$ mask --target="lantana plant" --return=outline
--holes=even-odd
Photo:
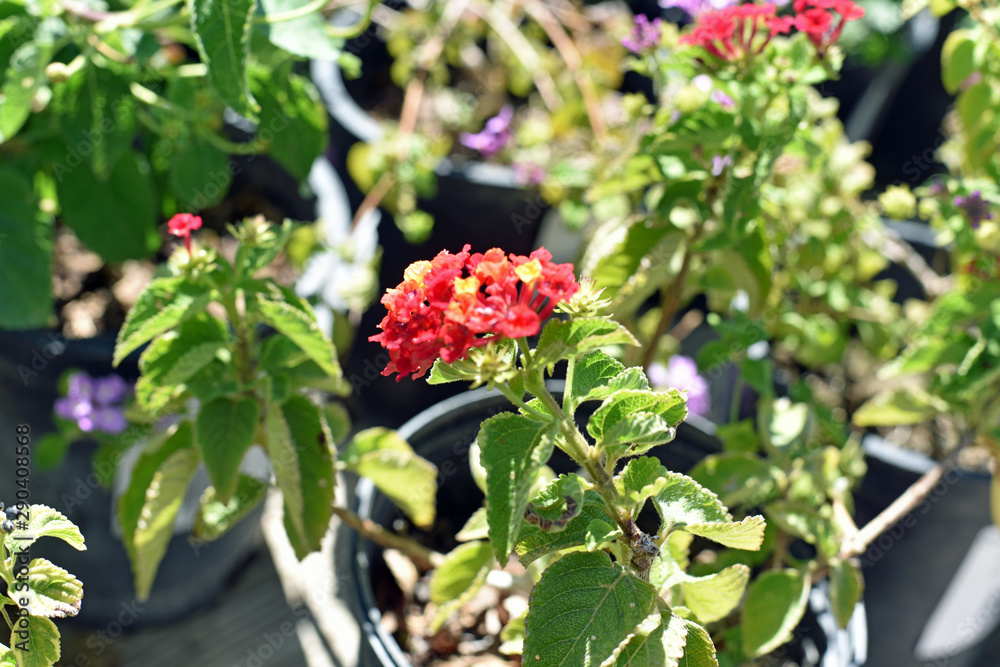
[[[528,665],[597,664],[717,665],[715,647],[705,625],[725,617],[741,602],[751,569],[739,563],[704,577],[686,573],[696,536],[736,549],[758,550],[764,538],[764,519],[758,515],[735,521],[716,495],[682,474],[671,472],[647,454],[655,446],[670,442],[687,414],[685,394],[677,389],[653,390],[641,367],[626,368],[601,348],[637,344],[634,335],[601,311],[607,303],[591,286],[577,283],[571,265],[554,263],[543,248],[528,256],[508,255],[498,248],[471,254],[468,245],[455,255],[447,251],[408,267],[402,283],[382,298],[388,311],[375,337],[392,357],[383,374],[426,378],[430,384],[465,381],[501,391],[518,411],[501,413],[484,421],[476,441],[485,477],[485,509],[469,522],[485,519],[487,540],[470,539],[446,556],[429,585],[444,616],[475,595],[491,569],[516,555],[522,564],[540,570],[525,616],[512,619],[502,635],[509,651],[521,651]],[[567,454],[580,469],[539,485],[537,480],[556,448]],[[640,510],[649,503],[661,518],[657,530],[647,534],[636,525]],[[559,397],[545,385],[556,367],[565,369],[565,388]],[[583,432],[576,419],[591,412]]]

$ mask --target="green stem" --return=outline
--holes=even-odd
[[[268,147],[269,143],[258,138],[248,142],[233,142],[226,139],[217,133],[210,130],[200,133],[211,145],[228,154],[241,155],[248,155],[260,153],[266,151]]]
[[[532,407],[521,398],[517,396],[507,385],[501,383],[496,386],[512,404],[537,418],[547,420],[550,416]]]
[[[735,423],[738,419],[739,412],[742,402],[743,386],[744,384],[741,373],[738,373],[734,383],[733,392],[734,392],[731,398],[728,423]]]
[[[328,0],[313,0],[299,7],[282,12],[254,17],[253,22],[256,24],[272,24],[290,21],[307,16],[322,9],[328,2]]]
[[[328,35],[335,38],[350,39],[359,36],[367,29],[371,22],[372,13],[379,0],[368,0],[366,11],[360,20],[352,26],[339,27],[327,26],[326,31]]]
[[[234,363],[238,380],[242,386],[250,383],[251,378],[250,363],[250,338],[252,334],[252,330],[247,321],[239,315],[236,303],[235,289],[224,293],[222,301],[234,333],[236,344],[234,350]]]

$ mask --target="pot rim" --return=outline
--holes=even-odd
[[[862,667],[867,657],[868,638],[865,605],[863,600],[858,603],[846,629],[839,629],[833,616],[826,582],[818,582],[810,593],[809,608],[816,618],[816,624],[827,640],[827,648],[820,662],[821,667]],[[358,614],[360,625],[370,647],[382,665],[391,665],[397,667],[413,667],[403,649],[381,624],[382,614],[376,603],[371,583],[370,564],[366,550],[368,543],[356,531],[350,531],[351,566],[354,577],[354,590],[360,604]],[[396,431],[405,439],[417,438],[435,429],[435,421],[446,415],[452,419],[494,404],[504,405],[513,410],[508,401],[500,392],[481,387],[446,399],[423,411],[406,422]],[[355,488],[355,509],[359,516],[368,519],[379,491],[369,478],[360,477]],[[716,424],[696,415],[689,415],[683,423],[691,426],[690,434],[698,434],[691,438],[704,444],[715,439]],[[551,392],[561,392],[565,385],[564,380],[550,380],[546,383]]]

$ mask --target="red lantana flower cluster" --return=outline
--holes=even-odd
[[[381,375],[398,373],[397,382],[410,373],[414,380],[424,375],[439,356],[448,364],[463,359],[471,348],[483,345],[500,337],[517,338],[535,335],[557,304],[571,298],[580,288],[574,277],[572,264],[551,263],[551,254],[542,247],[527,257],[513,254],[508,256],[498,247],[484,253],[469,254],[470,245],[466,245],[460,253],[441,252],[431,261],[416,261],[405,270],[403,282],[386,292],[380,301],[389,310],[380,325],[382,333],[369,337],[371,341],[378,342],[389,352],[390,360]]]
[[[777,16],[774,3],[734,5],[720,10],[701,13],[692,32],[681,38],[681,43],[699,46],[718,58],[729,61],[739,60],[747,56],[761,53],[774,35],[787,33],[793,27],[807,34],[821,56],[828,47],[837,41],[845,23],[860,18],[865,11],[851,0],[794,0],[795,16]],[[835,16],[840,16],[835,26]]]
[[[780,17],[776,15],[776,6],[772,3],[766,3],[761,5],[749,4],[731,6],[720,10],[704,12],[698,18],[698,22],[691,33],[682,37],[680,43],[700,46],[712,54],[724,60],[738,60],[748,55],[760,53],[769,42],[773,35],[787,33],[790,29],[793,21],[792,17]]]
[[[183,238],[185,243],[186,250],[190,255],[191,249],[191,233],[202,226],[202,219],[198,216],[187,213],[180,213],[173,216],[168,222],[168,230],[170,234]]]
[[[852,0],[795,0],[793,6],[796,12],[794,24],[797,30],[806,34],[817,49],[818,53],[822,55],[829,46],[836,43],[846,22],[860,19],[864,14],[864,9],[855,4]],[[835,16],[839,16],[839,20],[834,26]]]

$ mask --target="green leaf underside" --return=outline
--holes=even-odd
[[[173,276],[153,280],[142,293],[129,313],[119,334],[115,349],[113,362],[116,366],[131,352],[158,335],[172,328],[205,308],[211,299],[211,291],[188,281],[184,276]]]
[[[11,651],[18,667],[49,667],[57,662],[61,655],[59,633],[55,624],[48,618],[36,616],[27,616],[28,629],[17,627],[11,633]]]
[[[210,487],[202,499],[193,534],[203,540],[214,540],[222,535],[259,504],[267,492],[268,484],[250,476],[240,475],[238,479],[235,492],[227,504],[217,501],[214,488]]]
[[[146,501],[143,505],[133,537],[133,568],[137,598],[144,600],[148,597],[160,563],[173,536],[174,522],[192,478],[198,467],[199,459],[196,451],[190,447],[173,452],[154,474],[146,493]]]
[[[249,397],[218,397],[202,405],[196,420],[196,440],[210,478],[220,501],[227,503],[235,487],[239,465],[253,441],[260,409],[256,400]]]
[[[269,435],[269,449],[280,487],[285,495],[284,525],[298,558],[319,549],[320,542],[327,531],[331,517],[335,481],[333,463],[335,453],[328,442],[319,411],[309,399],[300,395],[293,395],[281,407],[280,414],[288,433],[274,449]],[[277,433],[283,431],[281,421],[277,421],[278,413],[272,413]],[[301,502],[301,507],[292,507],[289,498],[295,503]],[[286,492],[286,488],[292,489],[291,493]]]
[[[57,510],[43,505],[30,505],[27,509],[29,518],[26,528],[22,529],[15,524],[15,531],[4,536],[4,545],[9,552],[18,553],[32,545],[38,538],[47,536],[58,537],[78,551],[86,550],[84,539],[79,528]]]
[[[207,66],[209,81],[222,100],[240,114],[252,120],[256,120],[257,105],[249,90],[247,74],[251,21],[257,0],[187,0],[191,19],[191,26],[202,62]]]
[[[830,594],[831,606],[839,626],[845,628],[853,614],[856,606],[862,599],[864,591],[864,580],[858,564],[852,561],[843,561],[838,559],[831,562],[830,573]]]
[[[70,573],[45,559],[35,558],[28,565],[28,590],[13,593],[19,598],[27,598],[27,604],[22,606],[33,616],[54,617],[74,616],[79,612],[83,593],[82,583]]]
[[[574,667],[599,665],[618,651],[655,608],[658,597],[654,587],[630,574],[603,552],[568,554],[548,568],[532,592],[525,624],[524,662],[544,667],[564,665]]]
[[[504,566],[518,539],[525,509],[530,500],[531,487],[538,471],[550,458],[554,445],[553,425],[534,421],[513,413],[502,413],[484,421],[478,438],[481,448],[482,462],[487,472],[487,514],[491,538],[498,561]]]
[[[429,584],[431,601],[438,607],[431,625],[431,632],[436,632],[447,618],[474,597],[482,587],[494,563],[493,550],[487,541],[476,541],[460,545],[448,554],[443,563],[436,568]]]
[[[744,654],[751,658],[767,654],[790,640],[794,629],[802,619],[807,605],[811,579],[806,572],[786,569],[767,571],[758,576],[750,586],[743,606],[742,621],[742,637]]]
[[[584,545],[590,523],[596,520],[608,521],[603,499],[595,490],[586,491],[580,514],[570,521],[562,531],[555,533],[548,533],[533,525],[525,523],[522,527],[516,549],[520,563],[526,566],[544,555],[565,549]]]
[[[750,569],[746,565],[737,564],[705,577],[693,577],[680,584],[685,606],[691,610],[701,623],[710,623],[724,618],[738,606],[742,599],[750,576]]]
[[[372,480],[380,491],[392,500],[417,525],[428,529],[433,523],[435,518],[437,485],[437,470],[435,466],[413,452],[409,444],[393,431],[382,428],[373,428],[359,433],[341,456],[350,471]]]

